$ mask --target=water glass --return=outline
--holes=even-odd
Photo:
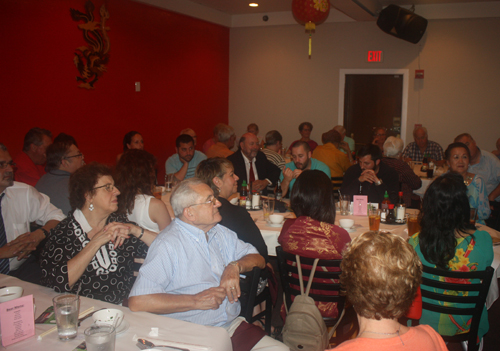
[[[87,351],[115,351],[115,346],[116,332],[114,327],[110,325],[100,325],[102,326],[93,325],[85,330],[84,334],[85,336],[86,347]]]
[[[69,340],[75,338],[77,335],[77,327],[79,311],[79,297],[74,294],[62,294],[53,298],[54,311],[58,330],[59,340]]]
[[[167,192],[171,192],[173,187],[174,178],[174,174],[166,174],[165,177],[165,189]]]
[[[267,198],[269,199],[264,199],[262,203],[263,208],[264,220],[267,222],[269,222],[269,216],[274,213],[274,209],[275,201],[274,199]]]
[[[369,211],[369,227],[370,231],[374,231],[378,232],[380,227],[381,211],[380,209],[376,209],[370,208]]]
[[[344,216],[349,215],[350,205],[350,196],[348,195],[341,195],[339,196],[340,204],[340,214]]]

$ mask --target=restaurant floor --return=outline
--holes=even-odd
[[[483,351],[498,351],[500,348],[500,301],[496,301],[490,308],[488,311],[488,318],[490,326],[489,331],[484,338],[484,344]],[[282,303],[283,299],[283,294],[281,288],[281,284],[279,284],[279,288],[277,301],[276,306],[273,310],[272,326],[276,329],[281,329],[283,325],[283,322],[280,315],[280,307]],[[462,351],[462,346],[458,343],[450,343],[448,346],[449,351]],[[275,272],[277,272],[277,267],[275,267]],[[500,284],[500,278],[499,280],[499,286]]]

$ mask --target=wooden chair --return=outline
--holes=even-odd
[[[343,177],[331,177],[332,185],[333,187],[335,200],[338,201],[339,199],[339,191],[341,187],[343,181]]]
[[[341,259],[335,260],[327,260],[321,259],[318,262],[309,296],[316,301],[329,302],[337,302],[338,318],[332,318],[324,317],[323,319],[327,327],[337,327],[343,316],[345,307],[345,294],[341,293],[341,287],[340,282],[334,283],[333,281],[326,283],[322,283],[315,281],[318,279],[334,279],[339,281],[341,272],[340,269]],[[300,284],[298,276],[298,270],[295,264],[296,260],[295,254],[285,252],[280,245],[276,249],[279,273],[284,295],[284,299],[287,309],[291,308],[292,300],[292,296],[300,295]],[[304,286],[307,286],[307,280],[310,275],[313,264],[315,259],[300,256]],[[323,295],[312,292],[318,290],[333,292],[337,292],[337,295]],[[330,272],[321,270],[321,267],[325,267],[338,268],[338,271]],[[303,266],[312,266],[308,269]]]
[[[436,304],[423,301],[421,309],[449,315],[459,315],[472,316],[469,332],[452,336],[441,335],[446,342],[461,342],[464,351],[477,351],[479,345],[476,344],[478,330],[482,313],[494,271],[493,267],[487,267],[485,271],[466,272],[450,271],[445,271],[441,269],[433,268],[423,265],[423,272],[432,275],[446,278],[457,279],[477,279],[481,282],[467,284],[443,282],[438,280],[422,277],[421,290],[423,299],[427,298],[435,301]],[[453,291],[465,291],[478,293],[474,296],[456,296],[456,294],[446,294],[434,292],[434,289],[442,289],[448,292]],[[445,302],[453,303],[458,307],[443,306]],[[474,305],[474,307],[459,307],[465,304]],[[411,321],[413,325],[418,324],[414,320]],[[432,291],[426,290],[426,288],[433,289]],[[468,341],[468,348],[465,342]]]
[[[262,322],[263,317],[264,319],[264,327],[267,334],[270,335],[271,331],[272,309],[272,302],[270,290],[267,285],[262,292],[257,296],[257,292],[260,279],[262,276],[264,279],[264,271],[257,267],[254,267],[252,271],[242,274],[245,275],[245,279],[240,279],[241,296],[240,297],[241,309],[240,316],[244,317],[248,323],[252,323],[258,320]],[[265,301],[266,302],[264,310],[254,316],[253,313],[255,307]]]

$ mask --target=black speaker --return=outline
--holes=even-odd
[[[425,32],[428,22],[425,18],[419,16],[408,10],[392,4],[381,11],[377,20],[378,27],[385,32],[396,37],[415,44],[419,42]]]

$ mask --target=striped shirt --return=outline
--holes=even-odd
[[[147,257],[139,272],[138,277],[131,291],[130,296],[148,295],[160,293],[193,295],[210,288],[219,286],[222,274],[228,263],[235,261],[249,254],[259,254],[253,246],[238,239],[236,233],[218,224],[207,232],[208,242],[203,231],[176,218],[171,224],[160,233],[149,248]],[[240,305],[239,301],[232,304],[226,298],[217,310],[194,310],[167,314],[168,317],[204,325],[222,326],[236,318],[240,312]]]
[[[265,148],[261,150],[266,156],[268,160],[269,161],[275,165],[281,170],[282,170],[286,163],[285,159],[278,153],[272,150]]]

